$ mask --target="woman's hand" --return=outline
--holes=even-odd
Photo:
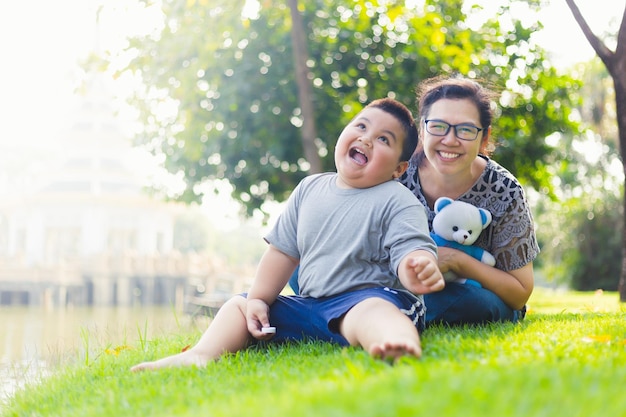
[[[459,250],[445,247],[438,247],[438,266],[442,273],[451,271],[459,277],[472,279],[478,282],[485,288],[493,292],[501,298],[507,305],[513,309],[519,309],[523,307],[528,300],[533,290],[534,282],[533,266],[532,262],[516,270],[504,271],[483,263],[469,255]]]
[[[463,276],[458,269],[460,262],[460,256],[467,255],[463,252],[456,249],[445,247],[438,247],[438,267],[442,274],[446,274],[448,272],[452,272],[459,276]]]

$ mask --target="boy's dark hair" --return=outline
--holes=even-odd
[[[414,152],[418,142],[418,135],[415,121],[409,109],[403,103],[391,98],[381,98],[373,101],[365,107],[368,108],[378,108],[395,117],[402,125],[405,135],[403,143],[402,152],[400,156],[400,162],[409,160]]]

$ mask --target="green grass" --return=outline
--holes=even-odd
[[[87,362],[84,356],[58,369],[50,376],[18,392],[4,408],[2,416],[308,416],[322,417],[343,416],[563,416],[626,416],[626,307],[619,304],[616,293],[560,293],[537,290],[531,299],[529,314],[522,324],[497,324],[475,328],[431,328],[423,336],[424,357],[420,360],[406,359],[393,366],[371,358],[359,348],[344,349],[321,343],[307,343],[251,349],[225,358],[205,368],[172,369],[134,374],[127,370],[133,363],[174,353],[197,340],[199,333],[173,335],[155,340],[143,340],[141,332],[129,347],[103,347],[100,352],[93,352]]]

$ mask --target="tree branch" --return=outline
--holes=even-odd
[[[619,56],[626,55],[626,6],[625,6],[620,27],[618,32],[617,39],[617,44],[615,53]]]
[[[579,26],[592,47],[604,63],[611,74],[613,69],[614,54],[593,32],[580,12],[580,11],[574,0],[565,0]],[[622,20],[622,29],[620,29],[620,34],[621,34],[624,24]],[[626,8],[625,13],[626,15]]]

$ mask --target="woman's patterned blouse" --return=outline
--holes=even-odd
[[[492,215],[492,222],[481,234],[479,238],[474,244],[490,252],[496,259],[496,267],[501,270],[508,271],[518,269],[533,261],[540,251],[535,235],[532,215],[522,187],[516,178],[507,170],[486,156],[479,155],[487,161],[485,170],[481,176],[468,191],[457,199],[490,211]],[[414,157],[410,162],[408,169],[399,181],[411,190],[426,208],[430,230],[435,213],[428,205],[425,197],[422,192],[417,164]]]

